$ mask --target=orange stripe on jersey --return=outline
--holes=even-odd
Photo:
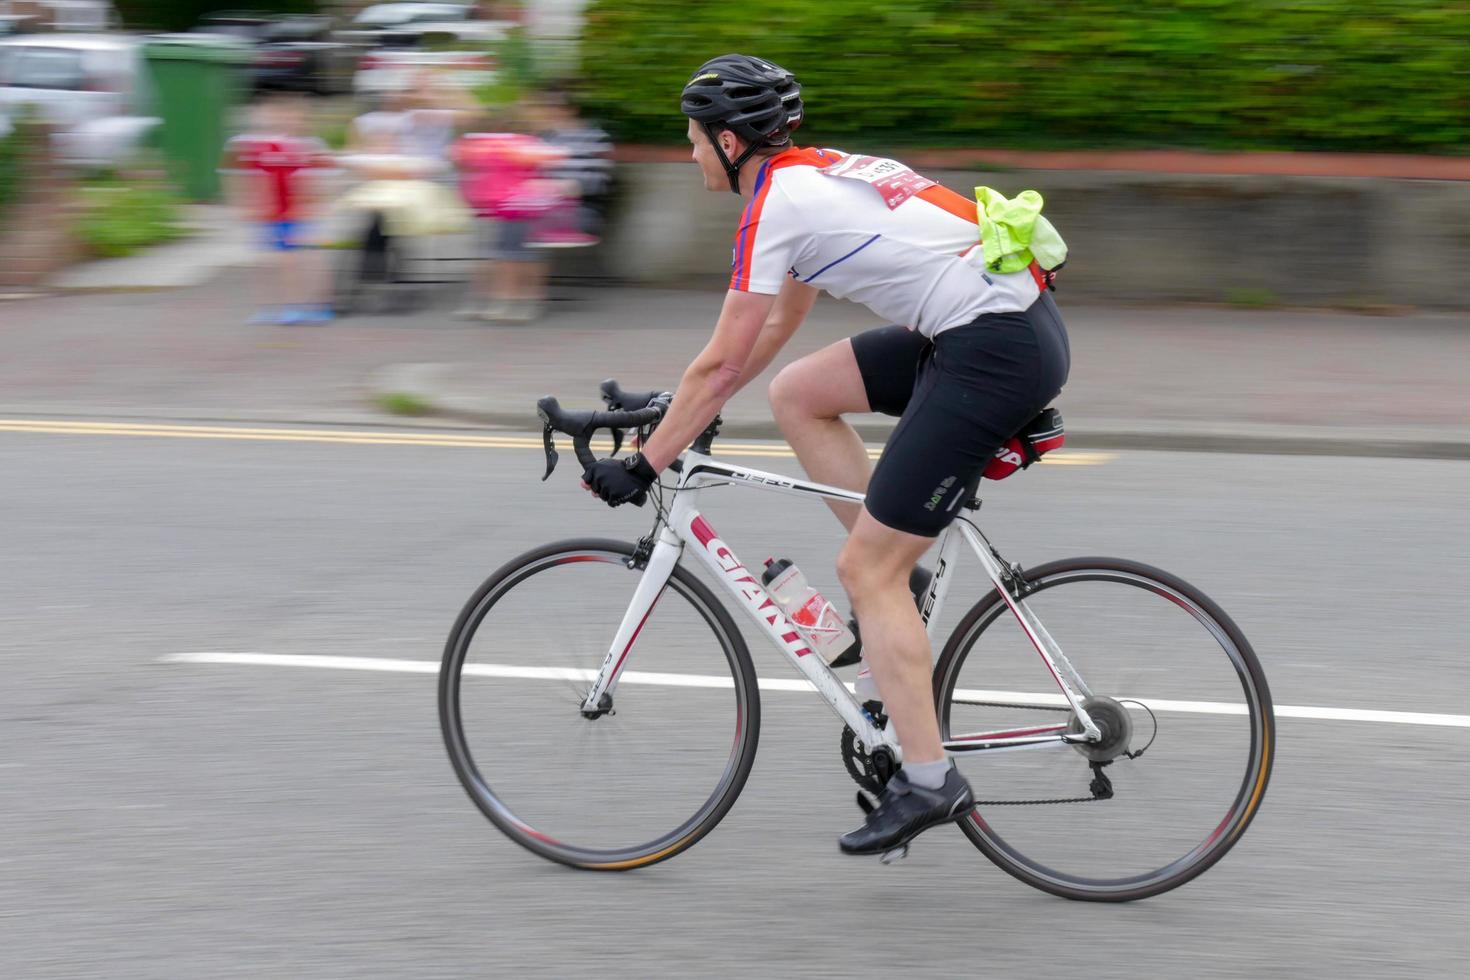
[[[751,272],[751,264],[760,217],[772,183],[769,171],[772,162],[768,161],[758,172],[754,193],[742,216],[735,240],[735,259],[729,288],[735,290],[748,290]]]
[[[978,207],[976,201],[965,197],[937,183],[918,192],[917,197],[947,212],[972,224],[978,224]]]

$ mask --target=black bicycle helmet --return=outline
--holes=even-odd
[[[707,61],[693,75],[682,90],[681,105],[683,113],[702,125],[711,140],[729,178],[732,190],[738,194],[738,169],[753,153],[764,147],[780,147],[791,143],[791,134],[803,121],[803,108],[799,84],[790,72],[774,64],[747,55],[727,54]],[[718,129],[728,129],[747,142],[748,147],[735,162],[727,158],[715,137]]]

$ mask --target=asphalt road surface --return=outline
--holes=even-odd
[[[71,429],[0,428],[0,787],[0,977],[821,977],[882,975],[1019,977],[1433,977],[1458,975],[1470,957],[1465,911],[1470,760],[1465,584],[1470,578],[1470,464],[1451,462],[1136,452],[1074,457],[989,488],[982,524],[1008,557],[1030,564],[1073,554],[1118,554],[1157,564],[1194,581],[1232,613],[1260,652],[1277,704],[1443,715],[1438,723],[1281,718],[1275,775],[1257,821],[1223,863],[1183,889],[1131,906],[1073,904],[1027,888],[995,869],[955,830],[930,832],[894,867],[839,855],[833,838],[860,820],[836,753],[838,723],[813,697],[767,692],[759,759],[743,797],[715,833],[672,861],[620,876],[569,871],[516,848],[479,815],[454,779],[438,736],[433,674],[167,661],[173,654],[211,652],[436,661],[456,612],[480,580],[514,552],[574,533],[634,538],[646,528],[646,512],[603,509],[578,489],[570,466],[542,485],[536,448],[436,444],[419,429],[392,436],[159,429],[148,435],[84,424]],[[706,513],[751,558],[788,553],[823,588],[835,591],[836,524],[818,506],[731,489],[710,497]],[[762,677],[793,677],[771,650],[751,644]],[[793,459],[752,458],[742,462],[795,473]]]

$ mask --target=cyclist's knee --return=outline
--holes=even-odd
[[[783,367],[771,381],[768,387],[768,397],[774,413],[777,417],[808,414],[808,399],[811,386],[806,378],[802,361],[797,361]]]
[[[774,413],[778,419],[835,419],[848,412],[867,411],[867,400],[861,377],[852,363],[844,363],[843,354],[833,346],[790,363],[777,373],[768,386],[768,394]],[[847,361],[851,362],[851,354],[847,352]]]
[[[861,602],[862,598],[895,583],[906,583],[907,570],[897,568],[869,542],[850,537],[838,555],[836,566],[839,581],[855,604]]]
[[[852,601],[856,604],[868,589],[868,580],[864,573],[865,559],[856,552],[850,540],[839,553],[836,564],[837,575],[842,586]]]

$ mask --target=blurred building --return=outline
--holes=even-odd
[[[107,0],[0,0],[0,17],[23,19],[28,27],[74,32],[104,31],[118,25],[119,19],[113,5]]]

